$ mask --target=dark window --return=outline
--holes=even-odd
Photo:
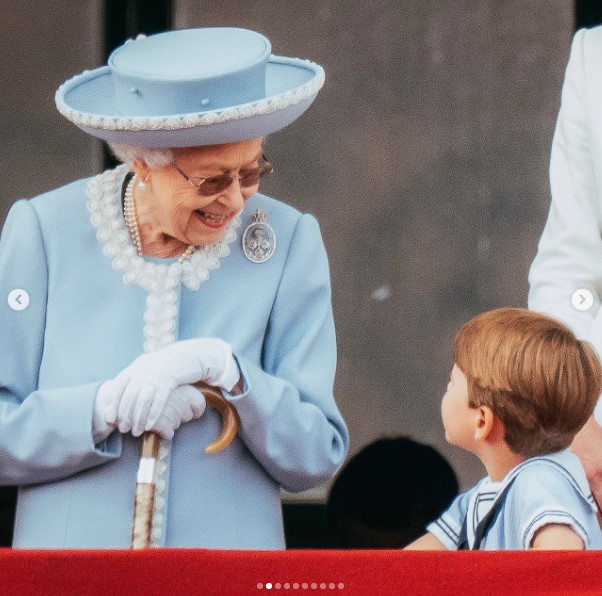
[[[575,28],[577,29],[593,27],[602,24],[602,3],[598,0],[576,0],[575,5]]]

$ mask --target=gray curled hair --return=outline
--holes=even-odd
[[[175,155],[173,149],[169,148],[159,148],[143,147],[115,144],[109,144],[109,147],[114,156],[123,163],[131,164],[137,159],[144,161],[151,169],[171,164],[175,159]]]

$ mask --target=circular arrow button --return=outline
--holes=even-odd
[[[15,289],[8,293],[7,301],[10,308],[15,311],[20,311],[24,310],[28,307],[30,300],[29,294],[25,290],[21,289]]]
[[[586,311],[590,309],[593,305],[594,299],[593,295],[591,291],[585,288],[581,288],[572,293],[571,301],[574,308],[580,311]]]

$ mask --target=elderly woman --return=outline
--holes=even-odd
[[[113,53],[108,66],[74,77],[57,91],[57,109],[83,130],[108,142],[125,165],[12,206],[0,243],[0,285],[5,298],[0,306],[0,483],[20,486],[13,545],[28,548],[122,548],[130,546],[140,435],[149,430],[162,437],[152,533],[152,545],[229,548],[282,548],[284,544],[279,492],[307,490],[330,478],[343,462],[348,446],[347,430],[332,396],[335,361],[335,345],[327,258],[315,218],[257,192],[261,177],[273,170],[262,148],[264,137],[294,121],[311,104],[323,82],[323,70],[314,63],[271,55],[269,40],[254,32],[240,29],[216,28],[174,31],[130,41]],[[238,434],[231,444],[219,453],[208,454],[202,449],[220,434],[221,419],[192,384],[202,381],[220,388],[239,418]]]

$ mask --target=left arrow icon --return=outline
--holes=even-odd
[[[18,288],[9,292],[7,299],[8,306],[15,311],[21,311],[27,308],[30,300],[29,295],[25,290]]]

